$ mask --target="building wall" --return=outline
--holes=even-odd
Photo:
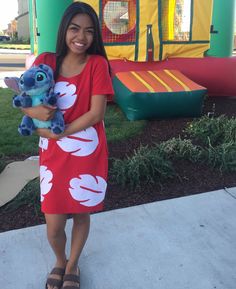
[[[18,15],[20,15],[16,18],[17,20],[17,26],[18,38],[22,38],[27,39],[30,37],[29,24],[29,15],[28,0],[18,0]]]
[[[8,35],[13,38],[17,31],[17,20],[13,19],[15,20],[13,20],[8,24],[8,28],[6,29],[5,34]]]
[[[26,13],[24,12],[28,12],[28,0],[18,0],[18,14],[20,15]]]

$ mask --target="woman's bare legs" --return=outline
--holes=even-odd
[[[67,215],[61,214],[45,214],[45,217],[47,225],[47,234],[48,240],[53,250],[56,257],[56,260],[55,267],[64,268],[66,267],[66,261],[67,263],[65,251],[66,241],[65,227],[67,218]],[[54,274],[50,274],[49,278],[50,277],[56,279],[60,279],[62,278],[58,275]],[[49,289],[59,289],[56,287],[48,286]]]
[[[78,275],[78,261],[84,246],[88,237],[90,225],[90,215],[89,213],[86,213],[82,214],[77,214],[73,215],[73,224],[71,240],[71,247],[70,256],[68,262],[66,266],[66,274],[73,274]],[[79,285],[74,282],[68,281],[65,281],[63,285],[66,286],[72,285],[77,286]]]

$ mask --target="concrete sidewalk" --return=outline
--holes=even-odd
[[[16,67],[13,69],[9,67],[3,68],[1,66],[0,70],[3,70],[1,71],[0,72],[0,87],[5,88],[6,88],[6,86],[3,80],[5,76],[6,77],[20,77],[25,70],[25,68],[21,67]],[[12,55],[15,54],[29,55],[30,54],[30,50],[26,50],[8,49],[0,49],[0,54]]]
[[[1,48],[0,50],[0,54],[29,54],[30,52],[30,50],[22,49],[9,49]]]
[[[236,188],[222,190],[158,202],[100,213],[91,215],[91,233],[80,260],[81,276],[81,289],[231,289],[235,289],[236,283]],[[51,270],[54,260],[53,255],[46,240],[45,225],[0,233],[0,289],[43,289],[47,273]],[[67,233],[71,225],[71,219],[67,224]]]

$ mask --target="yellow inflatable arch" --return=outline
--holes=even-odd
[[[87,3],[94,7],[99,16],[102,26],[103,37],[106,49],[109,59],[115,59],[120,58],[135,61],[160,60],[172,57],[202,57],[210,46],[210,30],[212,18],[213,0],[128,0],[122,1],[112,0],[83,0]]]

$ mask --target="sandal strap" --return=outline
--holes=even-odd
[[[60,289],[80,289],[80,287],[71,285],[72,286],[68,285],[66,286],[64,286]]]
[[[63,278],[63,283],[65,281],[69,281],[79,283],[80,281],[80,277],[78,275],[72,274],[65,274]]]
[[[65,269],[64,268],[54,267],[51,272],[50,274],[55,274],[56,275],[63,276],[65,273]]]
[[[46,282],[46,285],[49,285],[53,287],[61,288],[62,284],[63,284],[62,280],[52,278],[48,278]]]
[[[54,287],[61,288],[61,287],[63,283],[63,279],[62,277],[64,276],[65,270],[64,268],[54,267],[50,273],[52,276],[52,274],[57,275],[61,277],[62,278],[58,279],[52,277],[48,277],[46,282],[46,286],[45,288],[49,287],[47,285]]]

